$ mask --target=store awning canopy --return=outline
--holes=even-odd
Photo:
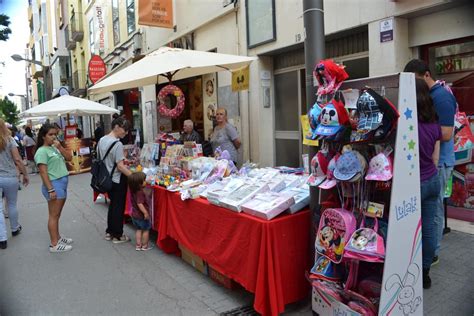
[[[150,53],[140,60],[135,63],[100,81],[93,86],[88,90],[90,94],[95,94],[133,88],[144,86],[169,82],[170,75],[173,81],[200,75],[227,70],[235,70],[245,66],[258,58],[254,57],[240,56],[200,51],[163,47]]]
[[[20,117],[26,118],[30,117],[47,116],[66,115],[68,114],[84,116],[92,115],[109,114],[119,113],[119,110],[107,106],[93,101],[68,95],[64,95],[54,99],[50,100],[21,113],[20,112]]]

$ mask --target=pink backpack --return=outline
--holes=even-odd
[[[321,255],[326,257],[334,263],[340,263],[343,257],[345,246],[356,227],[356,220],[352,212],[346,210],[341,208],[328,208],[322,213],[316,238],[315,245],[316,251]]]

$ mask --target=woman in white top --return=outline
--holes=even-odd
[[[17,175],[17,167],[23,176],[23,185],[28,185],[29,179],[27,172],[17,148],[17,145],[5,123],[1,118],[0,121],[0,190],[4,193],[9,212],[10,225],[13,237],[19,234],[21,230],[21,226],[18,222],[17,201],[18,188]],[[3,203],[0,203],[0,249],[5,249],[7,246],[7,235],[5,221],[3,211]]]
[[[34,139],[31,128],[28,125],[25,129],[25,134],[23,138],[24,148],[25,146],[26,157],[28,164],[28,166],[33,174],[37,174],[37,168],[34,160],[34,156],[35,152],[36,142]]]

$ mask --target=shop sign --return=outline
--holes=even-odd
[[[445,58],[436,60],[435,65],[437,74],[442,74],[461,71],[474,70],[474,54],[469,56],[461,56],[457,57],[449,56]]]
[[[139,0],[138,11],[139,18],[138,19],[138,24],[143,25],[159,27],[168,28],[174,28],[173,17],[173,0]]]
[[[235,92],[239,91],[246,90],[249,88],[249,65],[234,71],[232,71],[232,91]]]
[[[90,60],[88,66],[89,79],[90,79],[93,84],[94,84],[106,74],[106,66],[103,60],[100,56],[96,55],[93,55]]]
[[[393,40],[393,18],[391,18],[384,20],[380,21],[380,41],[381,43],[388,42]]]
[[[103,53],[105,49],[105,27],[103,11],[101,6],[96,6],[96,15],[98,24],[99,36],[99,53]]]

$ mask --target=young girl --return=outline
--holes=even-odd
[[[52,124],[43,124],[39,132],[37,140],[37,149],[34,158],[39,170],[39,173],[42,180],[42,191],[43,195],[47,201],[49,214],[48,221],[48,231],[50,235],[50,244],[49,251],[53,253],[60,253],[72,250],[73,239],[61,236],[59,232],[59,222],[63,208],[65,204],[67,196],[68,180],[69,173],[66,166],[66,161],[71,161],[72,157],[71,151],[64,148],[57,139],[57,130]]]
[[[132,223],[137,227],[136,236],[136,251],[144,251],[149,250],[153,247],[149,245],[149,231],[151,227],[150,216],[150,208],[148,204],[146,196],[143,190],[146,184],[145,180],[147,176],[142,172],[135,172],[128,176],[128,183],[131,194],[132,208]]]
[[[428,86],[423,79],[416,79],[417,104],[418,122],[420,174],[421,190],[422,242],[423,282],[423,288],[427,289],[431,287],[431,280],[429,274],[431,264],[433,261],[436,243],[435,217],[436,211],[439,206],[438,198],[440,190],[440,183],[437,166],[438,164],[441,134],[441,128],[437,121],[437,115],[430,96]]]

